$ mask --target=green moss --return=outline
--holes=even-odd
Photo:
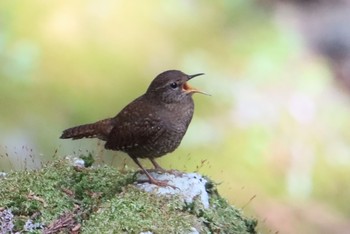
[[[126,190],[102,205],[100,210],[91,216],[84,224],[83,230],[87,233],[108,233],[112,230],[116,233],[136,233],[149,231],[159,233],[188,233],[191,227],[191,224],[195,222],[195,218],[188,213],[181,212],[180,208],[182,203],[179,199],[168,199],[166,198],[160,199],[155,195],[141,191],[130,185]]]
[[[116,193],[121,191],[123,186],[133,181],[133,172],[123,174],[112,168],[106,166],[102,167],[78,169],[68,165],[66,161],[58,161],[45,165],[42,169],[34,171],[25,171],[11,172],[4,178],[0,180],[0,207],[9,208],[11,209],[16,218],[21,217],[21,221],[25,218],[29,219],[35,214],[41,214],[36,216],[35,221],[43,223],[47,225],[52,222],[64,213],[74,210],[78,204],[85,213],[90,213],[103,199],[107,199],[111,197]],[[15,228],[18,232],[23,229],[22,222],[16,222]]]
[[[255,229],[257,225],[257,220],[248,218],[243,216],[242,212],[233,206],[232,206],[223,198],[219,195],[216,188],[215,183],[208,178],[205,179],[209,181],[206,185],[207,192],[210,194],[210,209],[205,209],[199,201],[199,199],[187,206],[189,212],[195,215],[204,226],[201,231],[213,233],[239,233],[241,234],[256,233]]]
[[[211,204],[213,208],[208,210],[205,210],[201,216],[203,217],[203,221],[207,226],[208,230],[213,233],[255,233],[255,228],[257,224],[257,221],[244,217],[240,211],[232,206],[229,205],[225,199],[219,197],[215,197],[217,198],[211,199]]]
[[[42,223],[52,230],[69,231],[77,225],[81,224],[82,233],[138,233],[144,231],[151,231],[155,233],[185,233],[190,231],[192,227],[201,232],[230,233],[255,233],[256,221],[243,217],[240,211],[231,206],[222,198],[218,195],[214,183],[208,183],[207,189],[211,196],[211,209],[204,209],[200,202],[196,201],[191,204],[186,204],[177,197],[159,197],[154,194],[141,191],[132,185],[134,181],[134,171],[121,172],[114,168],[106,166],[83,168],[75,168],[71,166],[64,160],[59,160],[44,166],[41,170],[12,172],[0,181],[0,207],[11,209],[15,216],[14,221],[15,226],[14,231],[23,231],[23,225],[29,219],[36,223]]]
[[[85,167],[91,167],[95,161],[93,156],[92,153],[88,153],[88,155],[81,155],[80,158],[84,160]]]

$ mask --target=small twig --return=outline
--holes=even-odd
[[[252,201],[252,200],[256,198],[256,195],[253,195],[248,201],[245,205],[242,206],[242,210],[244,210],[246,206],[248,206]]]
[[[35,200],[40,202],[44,204],[42,205],[45,207],[47,207],[47,205],[46,201],[42,198],[36,195],[32,192],[30,192],[27,196],[28,199]]]

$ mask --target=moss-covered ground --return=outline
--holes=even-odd
[[[149,231],[155,233],[189,233],[194,228],[201,233],[255,233],[256,221],[242,216],[241,212],[227,203],[227,201],[219,196],[213,183],[208,184],[207,188],[211,195],[211,209],[205,209],[197,202],[186,204],[176,197],[169,198],[159,197],[154,194],[144,192],[136,188],[133,184],[135,180],[134,171],[128,170],[120,170],[107,166],[102,166],[83,168],[73,167],[65,160],[58,160],[45,165],[42,169],[33,171],[22,171],[12,172],[0,178],[0,212],[10,211],[14,216],[5,222],[11,222],[11,232],[30,230],[35,233],[137,233]],[[5,225],[3,218],[0,227]]]

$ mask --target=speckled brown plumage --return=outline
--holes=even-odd
[[[166,186],[164,182],[155,180],[142,166],[139,162],[138,158],[149,158],[157,170],[164,170],[156,163],[155,159],[175,150],[179,145],[188,128],[192,118],[194,109],[194,103],[192,97],[192,93],[203,93],[188,85],[187,81],[196,76],[203,75],[203,73],[192,75],[188,75],[176,70],[169,70],[160,74],[152,81],[145,94],[137,98],[120,111],[115,117],[99,121],[95,123],[77,126],[64,131],[61,138],[70,138],[74,139],[87,138],[97,138],[106,141],[105,146],[106,149],[126,152],[147,175],[151,183]]]

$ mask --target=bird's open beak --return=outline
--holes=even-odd
[[[185,82],[182,87],[183,90],[187,93],[200,93],[205,95],[209,95],[209,96],[211,95],[207,93],[199,90],[195,88],[194,88],[187,83],[189,82]],[[188,76],[188,80],[189,80],[197,76],[204,75],[204,73],[197,73],[199,74],[189,75]]]

